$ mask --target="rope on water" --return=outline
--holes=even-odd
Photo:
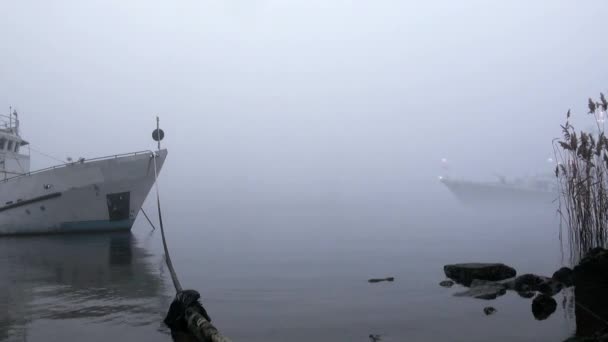
[[[189,306],[185,308],[184,319],[187,324],[188,329],[199,341],[212,342],[232,342],[229,338],[223,336],[214,325],[205,318],[201,313]],[[165,260],[170,272],[174,287],[177,293],[175,302],[183,294],[187,292],[196,292],[191,290],[183,291],[182,287],[178,279],[171,260],[165,236],[161,210],[160,199],[157,180],[157,165],[156,160],[157,154],[153,151],[155,182],[159,220],[163,245],[165,253]],[[197,291],[196,294],[199,296]]]
[[[157,179],[158,175],[157,172],[156,153],[153,153],[154,165],[155,184],[157,201],[158,213],[162,239],[165,255],[165,260],[170,272],[173,284],[175,288],[176,292],[181,292],[182,288],[173,266],[170,256],[165,236],[161,210],[159,189]]]
[[[156,228],[154,224],[152,223],[150,219],[146,213],[143,208],[140,208],[141,211],[153,229],[154,230],[156,230]]]

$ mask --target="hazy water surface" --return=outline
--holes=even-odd
[[[225,198],[207,199],[180,207],[166,202],[166,223],[174,260],[183,285],[200,291],[210,315],[225,334],[237,341],[357,341],[367,341],[370,333],[384,334],[384,341],[482,341],[493,340],[516,341],[563,340],[573,332],[574,323],[562,306],[563,294],[557,295],[558,311],[545,321],[536,321],[531,312],[531,301],[510,293],[491,302],[451,296],[459,288],[445,289],[437,285],[443,278],[442,266],[447,263],[471,261],[500,261],[513,265],[519,273],[534,272],[549,275],[562,264],[555,212],[550,208],[484,212],[460,206],[447,191],[436,184],[415,200],[396,191],[378,191],[280,195],[276,193],[228,193]],[[174,293],[161,253],[160,232],[152,230],[140,216],[131,233],[13,238],[0,238],[0,265],[3,275],[0,282],[0,339],[9,341],[70,340],[107,341],[170,341],[171,337],[161,321]],[[368,284],[369,277],[395,276],[395,283]],[[496,307],[499,313],[488,317],[482,313],[487,304]],[[151,201],[146,207],[153,213]]]

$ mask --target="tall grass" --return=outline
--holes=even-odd
[[[608,108],[608,102],[602,93],[599,102],[589,99],[589,115],[593,116],[595,129],[589,132],[581,131],[577,133],[571,122],[571,112],[566,113],[566,123],[562,126],[562,137],[554,140],[554,151],[557,163],[555,174],[558,182],[559,196],[559,213],[568,238],[571,261],[575,262],[583,256],[589,249],[600,246],[606,246],[608,239],[608,140],[604,131],[604,122]],[[559,237],[563,239],[562,229]]]

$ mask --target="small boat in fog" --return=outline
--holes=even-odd
[[[29,143],[19,135],[19,121],[16,111],[6,115],[0,115],[0,235],[8,235],[119,230],[130,230],[141,207],[155,181],[156,175],[161,169],[167,154],[167,150],[145,151],[88,159],[82,158],[59,165],[35,171],[30,171],[30,155],[23,152]]]
[[[440,181],[463,203],[474,205],[515,205],[550,204],[555,202],[558,197],[557,183],[554,177],[546,176],[527,177],[510,181],[503,177],[495,182],[479,182],[467,180],[459,180],[448,177],[440,177]]]

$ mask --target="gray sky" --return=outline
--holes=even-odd
[[[20,109],[24,135],[38,149],[59,157],[89,157],[153,148],[150,136],[156,114],[160,114],[170,154],[165,171],[177,189],[272,187],[290,189],[326,189],[330,187],[391,187],[397,182],[436,182],[442,156],[449,159],[455,174],[474,177],[491,176],[492,171],[513,174],[542,171],[567,108],[583,113],[587,97],[608,91],[606,33],[608,1],[436,1],[277,0],[201,1],[75,1],[0,1],[0,107],[12,105]],[[34,167],[48,166],[54,162],[34,154]]]

